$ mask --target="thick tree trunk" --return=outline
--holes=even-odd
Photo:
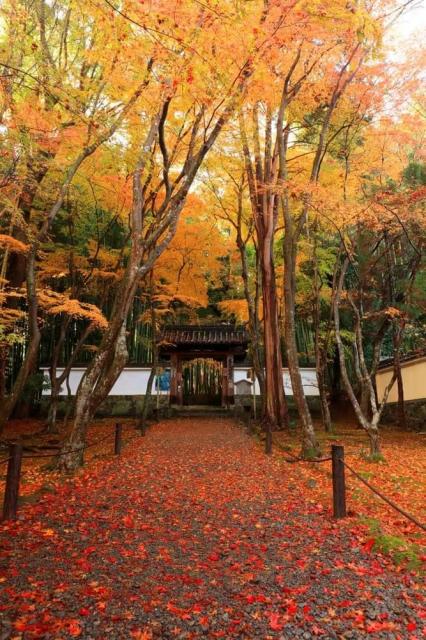
[[[272,430],[281,428],[288,425],[288,410],[284,392],[282,369],[281,338],[279,328],[274,261],[274,241],[278,211],[276,195],[273,191],[277,178],[277,159],[272,147],[272,112],[267,110],[265,129],[264,156],[262,162],[258,106],[253,109],[254,132],[253,136],[254,148],[254,160],[252,161],[243,115],[240,113],[240,131],[257,241],[257,247],[262,286],[265,378],[265,386],[263,410],[263,423],[267,434],[266,443],[266,452],[270,454],[272,447]]]
[[[362,380],[360,387],[359,401],[361,410],[366,417],[369,418],[371,414],[370,405],[370,393],[367,385],[365,380]]]
[[[124,320],[120,326],[117,338],[112,338],[113,333],[111,329],[100,351],[98,360],[94,359],[95,365],[87,370],[86,374],[82,379],[76,396],[73,426],[64,443],[58,462],[59,469],[64,472],[73,472],[84,463],[84,449],[86,441],[87,429],[96,409],[110,391],[127,360],[128,355],[126,341],[126,324]],[[102,365],[106,363],[108,355],[109,359],[108,366],[103,370]],[[111,348],[114,353],[111,355]]]
[[[288,411],[284,391],[282,368],[281,341],[279,329],[278,314],[274,267],[271,253],[272,249],[270,241],[266,240],[261,252],[262,266],[263,320],[264,328],[265,376],[265,403],[264,424],[268,430],[280,429],[288,425]]]
[[[261,345],[258,315],[258,287],[256,287],[256,293],[254,297],[250,291],[249,276],[249,272],[246,253],[246,244],[243,240],[241,234],[241,221],[239,216],[239,222],[237,230],[237,244],[240,254],[245,298],[247,303],[249,320],[248,324],[251,346],[251,352],[255,374],[258,381],[261,396],[263,402],[265,395],[265,378],[264,369],[261,356]]]

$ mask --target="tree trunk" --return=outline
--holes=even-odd
[[[24,359],[18,375],[10,395],[7,397],[0,410],[0,435],[22,394],[29,375],[35,368],[37,361],[41,335],[38,323],[38,305],[36,287],[35,267],[36,255],[36,248],[33,244],[27,256],[26,267],[26,280],[28,311],[28,344]]]
[[[55,344],[50,365],[49,372],[51,391],[47,422],[47,433],[57,433],[58,431],[56,424],[57,410],[61,385],[61,381],[57,379],[56,373],[62,347],[64,343],[71,317],[63,317],[61,321],[60,332],[58,339]]]
[[[317,457],[319,454],[319,449],[309,408],[306,398],[299,366],[295,327],[295,304],[293,288],[291,282],[292,278],[291,267],[285,260],[284,280],[285,338],[288,362],[288,366],[293,392],[293,396],[299,415],[301,422],[302,434],[302,449],[301,453],[302,457]],[[285,256],[289,249],[288,245],[285,249]]]
[[[282,366],[281,343],[279,328],[274,266],[271,254],[272,250],[271,241],[267,237],[261,251],[262,268],[263,318],[264,330],[265,372],[265,407],[264,422],[267,430],[280,429],[288,425],[288,411],[284,393]]]
[[[321,288],[319,275],[317,247],[318,223],[317,220],[313,226],[314,241],[313,246],[314,295],[313,314],[315,336],[315,357],[316,371],[322,419],[324,429],[327,433],[331,431],[331,419],[326,378],[328,355],[328,350],[330,338],[330,333],[331,317],[329,320],[326,339],[321,334],[321,307],[320,292]]]
[[[126,341],[126,324],[124,320],[120,326],[117,338],[112,338],[113,333],[111,329],[100,351],[98,360],[94,359],[95,365],[87,369],[86,374],[82,379],[76,396],[73,426],[64,443],[59,457],[58,466],[62,472],[73,472],[84,463],[84,450],[86,439],[87,429],[96,409],[112,388],[126,361],[128,356]],[[114,352],[110,359],[109,366],[102,372],[102,366],[106,360],[111,348]],[[98,389],[97,381],[100,386]]]
[[[4,403],[6,396],[6,373],[7,361],[9,350],[7,346],[0,345],[0,403]]]
[[[359,402],[360,404],[361,410],[366,417],[369,418],[371,414],[370,407],[370,392],[365,380],[362,380],[360,386],[360,398]]]
[[[51,383],[51,393],[47,425],[47,429],[48,433],[57,433],[58,429],[56,424],[57,414],[57,408],[62,384],[68,379],[73,365],[84,344],[86,339],[95,328],[95,324],[91,324],[86,327],[80,337],[69,360],[64,368],[63,372],[58,376],[56,375],[59,360],[60,352],[67,335],[67,329],[70,323],[71,318],[63,318],[59,339],[56,344],[49,372]]]
[[[325,369],[321,361],[317,365],[317,377],[319,393],[321,410],[322,420],[324,429],[327,433],[331,432],[332,428],[331,416],[329,403],[328,396],[327,387],[325,383]]]
[[[38,154],[34,158],[31,154],[26,162],[26,168],[27,172],[17,204],[17,210],[20,211],[25,224],[29,224],[31,218],[32,206],[40,185],[47,173],[49,166],[49,161],[54,159],[55,153],[39,150]],[[9,257],[6,279],[9,281],[9,286],[13,288],[18,288],[22,287],[26,277],[27,267],[27,255],[20,253],[12,253]],[[25,244],[28,240],[27,234],[21,226],[14,225],[12,231],[12,236]],[[11,303],[13,306],[13,299]]]
[[[65,431],[67,426],[69,417],[72,411],[74,402],[71,391],[71,389],[69,381],[69,373],[65,381],[67,389],[67,396],[66,407],[62,423],[62,427],[63,431]]]
[[[55,384],[55,387],[51,386],[51,393],[48,412],[47,421],[47,426],[46,430],[48,434],[57,434],[59,431],[57,427],[57,411],[59,399],[59,395],[60,385]]]
[[[303,386],[302,377],[300,371],[296,339],[295,306],[296,281],[295,264],[295,258],[297,247],[297,241],[294,235],[293,224],[287,199],[282,199],[285,228],[283,245],[284,263],[284,304],[285,316],[284,320],[285,332],[285,339],[288,362],[288,366],[293,392],[293,396],[301,422],[302,449],[301,453],[302,457],[317,457],[320,453],[310,412]]]
[[[261,405],[262,413],[264,413],[265,401],[265,379],[264,356],[262,348],[262,329],[259,318],[259,311],[261,292],[261,285],[260,262],[258,253],[256,251],[256,274],[254,304],[254,327],[253,332],[255,343],[255,348],[253,352],[253,359],[256,375],[258,378],[261,397]]]
[[[158,362],[157,331],[157,324],[155,308],[153,300],[154,289],[154,284],[153,269],[150,275],[150,294],[149,298],[150,302],[151,320],[152,348],[152,366],[148,381],[138,427],[143,435],[146,433],[146,421],[148,416],[148,412],[151,401],[153,383],[157,374]]]
[[[370,456],[372,457],[381,456],[381,452],[379,432],[377,427],[370,425],[366,428],[369,439],[370,449]]]
[[[245,298],[247,303],[249,320],[248,324],[251,346],[251,351],[254,371],[259,384],[260,392],[263,401],[265,392],[265,381],[264,368],[262,363],[258,314],[258,290],[253,298],[253,296],[250,290],[249,281],[249,272],[246,253],[246,243],[242,240],[241,232],[240,215],[237,231],[237,244],[240,254]]]
[[[403,381],[401,368],[400,347],[400,336],[397,334],[402,332],[400,328],[396,329],[394,328],[393,336],[394,350],[394,373],[396,377],[398,398],[397,405],[398,426],[405,431],[407,428],[407,421],[405,408],[404,393]]]
[[[157,370],[157,366],[153,361],[147,384],[146,392],[144,398],[143,405],[140,417],[138,424],[138,428],[143,436],[146,432],[146,423],[148,415],[149,408],[151,403],[152,395],[152,390],[153,384],[156,376]]]
[[[372,374],[367,371],[363,354],[363,346],[361,322],[359,311],[349,296],[347,296],[355,313],[355,321],[356,351],[358,362],[356,366],[358,379],[362,386],[366,385],[368,389],[363,392],[369,396],[372,417],[370,420],[363,411],[354,391],[347,371],[344,347],[340,330],[340,317],[339,306],[345,278],[349,263],[349,258],[346,258],[343,263],[337,287],[334,294],[333,307],[335,334],[339,357],[341,376],[345,389],[352,404],[358,422],[368,435],[370,442],[370,455],[380,455],[380,440],[378,427],[383,410],[396,377],[395,372],[384,391],[383,397],[378,405],[377,403],[372,382]]]
[[[273,190],[276,185],[277,175],[277,159],[272,147],[272,112],[267,109],[265,132],[263,162],[261,158],[258,105],[253,108],[254,135],[254,162],[252,160],[243,116],[240,112],[240,131],[251,204],[257,240],[257,248],[262,285],[265,377],[265,386],[263,412],[263,423],[267,434],[266,443],[266,452],[270,454],[272,445],[272,430],[281,428],[288,425],[288,410],[284,392],[282,365],[281,340],[279,325],[274,262],[274,240],[278,213],[277,198]]]

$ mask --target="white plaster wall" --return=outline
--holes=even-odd
[[[130,367],[123,370],[109,394],[113,396],[121,396],[144,395],[146,391],[149,376],[150,372],[150,368],[144,367]],[[311,396],[318,396],[319,394],[315,368],[301,368],[302,381],[306,395]],[[79,384],[85,369],[84,367],[73,367],[70,373],[69,379],[71,394],[75,395]],[[247,378],[249,367],[234,367],[234,383]],[[283,376],[285,391],[288,395],[292,395],[292,388],[288,370],[284,369]],[[67,389],[65,383],[61,389],[61,395],[67,395]],[[48,376],[48,368],[41,368],[47,378]],[[260,394],[259,386],[256,380],[256,395]],[[50,390],[44,390],[42,395],[50,395]],[[160,391],[160,395],[167,395],[168,391]],[[58,375],[62,373],[63,369],[58,368]]]
[[[145,367],[124,368],[110,392],[109,395],[114,396],[120,396],[143,395],[145,394],[151,369]],[[71,394],[75,395],[79,384],[85,370],[85,367],[76,367],[71,369],[69,379]],[[67,395],[67,389],[66,384],[62,384],[61,391],[61,395]],[[44,373],[48,378],[48,368],[42,368]],[[44,390],[42,395],[50,395],[50,390]],[[63,369],[57,368],[58,376],[62,373]],[[160,391],[160,395],[167,395],[168,391]]]
[[[303,383],[305,394],[308,396],[319,396],[319,392],[316,373],[316,370],[312,368],[301,368],[302,383]],[[239,381],[248,377],[249,367],[234,367],[234,383]],[[289,373],[287,369],[283,369],[283,378],[285,393],[290,396],[292,395],[292,387]],[[260,394],[259,384],[256,379],[256,395]]]

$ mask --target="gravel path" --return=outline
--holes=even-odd
[[[289,466],[277,459],[264,456],[257,444],[228,419],[191,418],[156,425],[143,437],[129,444],[120,459],[101,461],[75,479],[43,497],[37,505],[23,507],[19,521],[1,528],[0,638],[93,639],[209,638],[356,639],[367,638],[419,640],[425,636],[424,592],[414,576],[395,569],[387,560],[362,548],[355,523],[336,524],[319,505],[312,504],[293,478],[288,477]]]

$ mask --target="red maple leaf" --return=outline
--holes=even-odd
[[[277,613],[272,612],[269,616],[269,625],[272,630],[282,630],[284,626],[284,622],[280,620],[280,615]]]

